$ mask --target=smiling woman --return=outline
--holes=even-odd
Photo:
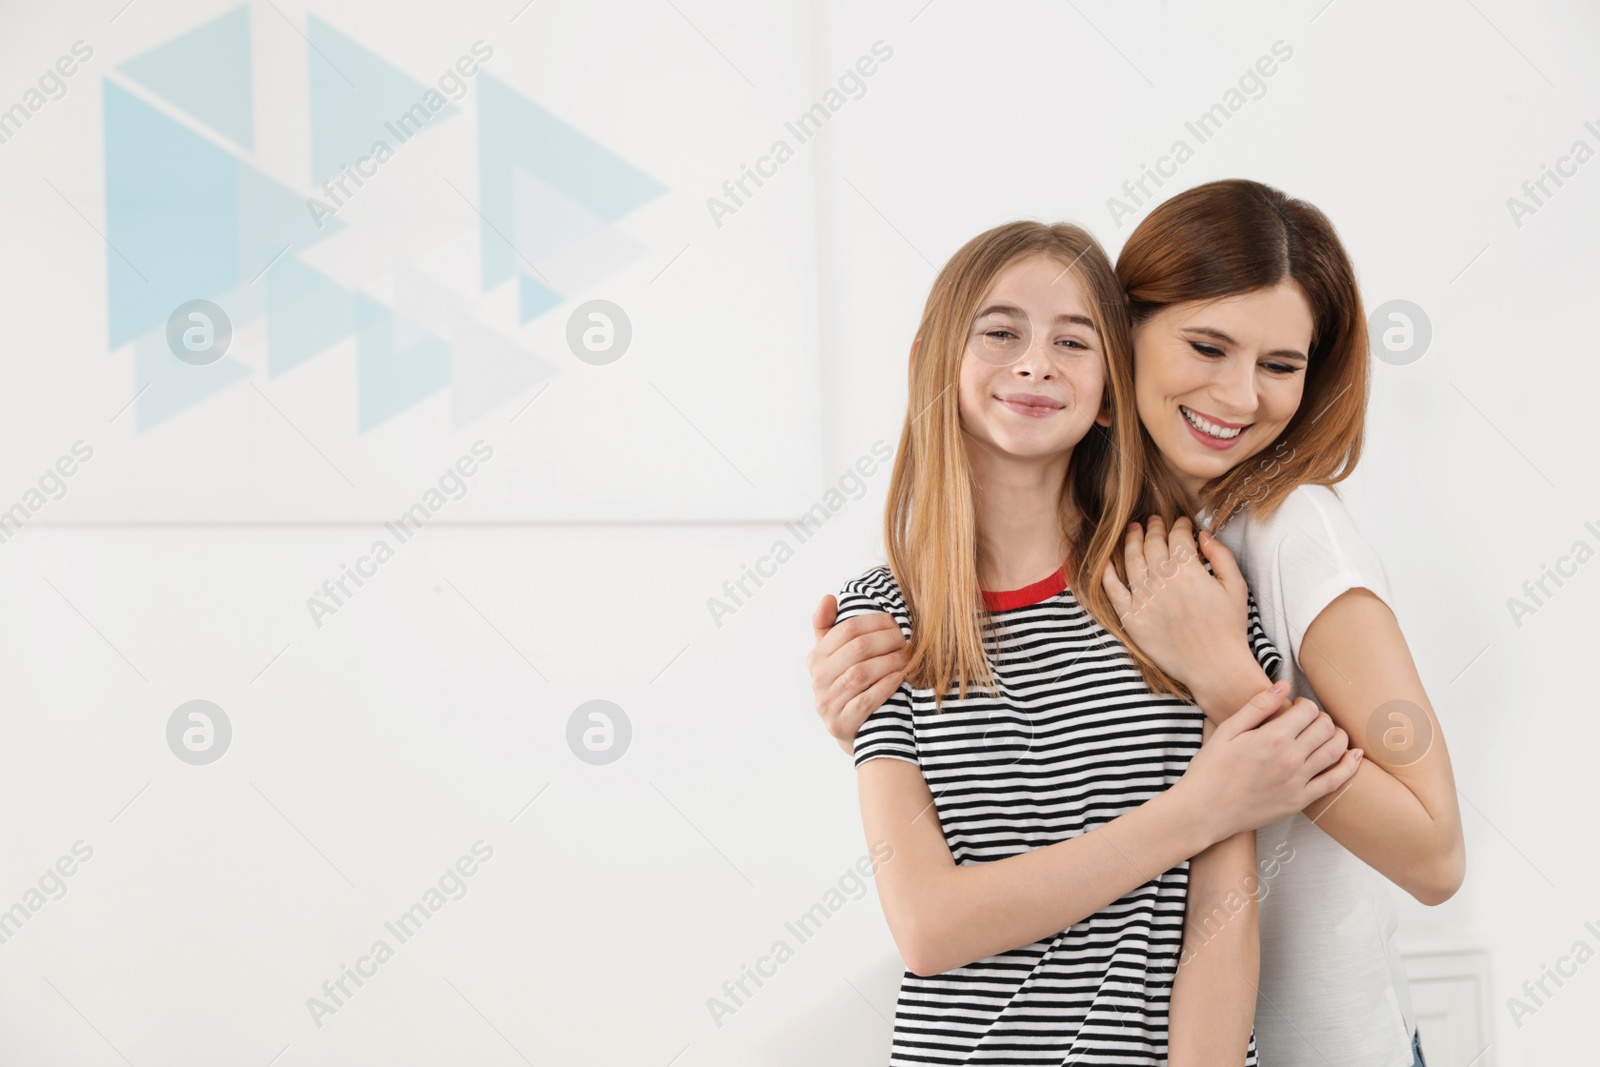
[[[1139,415],[1162,459],[1149,465],[1158,478],[1169,472],[1184,496],[1196,501],[1202,488],[1218,528],[1248,504],[1268,514],[1301,483],[1332,484],[1346,476],[1360,458],[1369,377],[1363,307],[1347,257],[1332,227],[1317,209],[1252,181],[1210,182],[1161,205],[1133,233],[1117,261],[1134,325],[1135,381]],[[1250,459],[1271,447],[1272,479],[1265,480]]]
[[[1255,884],[1254,828],[1345,782],[1358,761],[1327,718],[1301,701],[1247,740],[1243,734],[1282,702],[1266,677],[1279,663],[1235,571],[1226,597],[1199,625],[1249,661],[1261,680],[1254,700],[1211,709],[1232,716],[1206,747],[1203,710],[1151,682],[1166,678],[1142,650],[1123,641],[1123,626],[1098,575],[1114,555],[1129,517],[1147,514],[1125,304],[1103,250],[1079,227],[1018,221],[984,233],[961,248],[935,279],[913,347],[909,397],[884,522],[888,562],[845,584],[838,597],[838,622],[881,611],[909,645],[898,685],[853,739],[867,840],[888,842],[895,858],[878,873],[879,900],[906,965],[896,1017],[891,1063],[1252,1065],[1257,899],[1236,887]],[[1186,916],[1197,931],[1214,915],[1226,915],[1201,951],[1184,954]],[[1281,740],[1264,781],[1257,743]],[[1205,667],[1183,678],[1200,687]]]
[[[1154,314],[1135,329],[1139,365],[1151,372],[1136,375],[1138,401],[1145,424],[1159,449],[1169,457],[1184,457],[1180,475],[1188,492],[1227,472],[1237,460],[1225,454],[1239,448],[1252,453],[1258,443],[1272,443],[1300,407],[1307,346],[1271,348],[1278,338],[1310,339],[1313,326],[1307,302],[1295,283],[1288,282],[1200,305],[1174,305]]]
[[[1232,840],[1189,851],[1186,950],[1170,991],[1170,1062],[1238,1063],[1243,1037],[1224,1034],[1235,1012],[1221,1001],[1243,989],[1256,1006],[1255,1031],[1264,1062],[1300,1067],[1422,1064],[1416,1017],[1396,942],[1398,918],[1380,875],[1430,906],[1451,898],[1464,878],[1465,855],[1449,752],[1394,614],[1382,565],[1332,490],[1360,456],[1368,378],[1367,334],[1353,268],[1330,221],[1315,207],[1255,181],[1231,180],[1201,185],[1157,207],[1126,243],[1116,268],[1131,313],[1132,345],[1099,332],[1106,365],[1098,377],[1076,362],[1073,328],[1051,315],[1071,311],[1076,293],[1033,264],[1001,273],[979,316],[983,362],[961,366],[961,425],[970,443],[971,494],[924,502],[918,530],[948,530],[977,505],[984,535],[961,546],[982,562],[1001,545],[1013,551],[1055,533],[1048,509],[1022,510],[1031,470],[1049,470],[1069,426],[1083,436],[1098,381],[1112,400],[1110,431],[1125,469],[1143,474],[1133,516],[1105,497],[1123,544],[1068,590],[1098,620],[1093,595],[1104,592],[1112,630],[1154,692],[1182,691],[1216,728],[1178,782],[1101,830],[1160,816],[1162,803],[1204,778],[1217,739],[1242,740],[1282,724],[1283,714],[1257,727],[1237,723],[1269,682],[1324,705],[1332,765],[1349,769],[1348,788],[1252,826],[1260,860],[1283,856],[1270,897],[1219,879],[1218,851]],[[1023,691],[1024,681],[1065,676],[1051,665],[1050,621],[1066,634],[1088,625],[1076,618],[1008,617],[1053,602],[1067,575],[984,596],[1000,631],[995,641],[1002,697],[1026,696],[1027,716],[978,715],[973,723],[922,716],[930,613],[894,583],[927,563],[927,553],[896,552],[896,522],[887,527],[893,578],[880,571],[845,588],[835,614],[826,600],[813,620],[819,643],[809,659],[820,711],[837,738],[854,738],[864,804],[893,772],[864,762],[882,754],[920,764],[944,827],[960,864],[977,832],[962,827],[967,803],[985,831],[1027,841],[1036,821],[1027,806],[982,795],[983,773],[998,764],[1043,797],[1047,759],[1067,747],[1050,712],[1080,704],[1087,719],[1106,683],[1075,680],[1059,701]],[[878,881],[891,924],[912,924],[901,948],[928,970],[964,963],[1002,932],[994,913],[1023,914],[1027,908],[1005,896],[962,913],[962,880],[933,869],[949,899],[932,904],[894,902],[911,862]],[[1260,627],[1285,661],[1237,640],[1246,620],[1246,584],[1260,602]],[[1222,938],[1255,932],[1255,916],[1232,922],[1239,893],[1259,908],[1259,963]],[[985,865],[1019,871],[1065,845],[1052,843]],[[1026,674],[1008,679],[1005,623],[1011,623]],[[1035,763],[999,758],[999,742],[1016,734]],[[929,454],[932,431],[922,426],[901,451]],[[940,579],[966,566],[960,555],[933,561]],[[1221,916],[1219,939],[1201,940],[1212,915]],[[1018,571],[990,566],[1003,582],[1031,576]],[[1046,880],[1065,896],[1074,886],[1064,875]],[[1153,717],[1124,736],[1148,738]],[[1042,345],[1031,329],[1054,322]]]

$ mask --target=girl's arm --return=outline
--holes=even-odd
[[[1255,1010],[1260,958],[1255,831],[1247,831],[1217,843],[1193,858],[1190,864],[1183,947],[1169,1005],[1169,1064],[1173,1067],[1209,1067],[1245,1063]]]
[[[1423,904],[1436,905],[1452,897],[1463,881],[1465,869],[1464,841],[1451,764],[1441,729],[1397,621],[1388,606],[1369,590],[1355,588],[1340,595],[1312,620],[1302,640],[1300,667],[1333,720],[1374,759],[1363,760],[1348,789],[1307,807],[1303,813],[1339,843]],[[1241,641],[1236,649],[1195,668],[1192,689],[1197,704],[1213,721],[1222,722],[1244,698],[1259,691],[1265,675]],[[1208,534],[1202,534],[1199,547],[1218,575],[1213,580],[1192,560],[1182,564],[1198,582],[1209,579],[1215,587],[1243,581],[1229,549]],[[1153,624],[1177,598],[1150,599],[1143,624]],[[1173,529],[1174,555],[1181,553],[1182,529]],[[1153,524],[1145,545],[1161,536]]]
[[[1355,760],[1340,756],[1317,727],[1322,713],[1302,700],[1261,729],[1254,729],[1278,708],[1282,693],[1266,689],[1215,731],[1178,783],[1133,810],[1090,832],[998,861],[958,866],[947,845],[927,783],[916,763],[890,758],[869,759],[858,767],[859,793],[867,841],[888,843],[894,857],[877,873],[878,893],[888,924],[908,969],[919,975],[937,974],[1053,936],[1218,841],[1301,809],[1297,794],[1328,795],[1354,774]]]

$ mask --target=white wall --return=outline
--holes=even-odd
[[[803,945],[784,926],[840,885],[864,850],[848,762],[816,726],[802,660],[816,598],[878,561],[883,472],[803,545],[781,521],[823,495],[900,425],[906,347],[937,265],[977,231],[1014,216],[1076,219],[1117,250],[1134,220],[1118,225],[1105,204],[1280,39],[1294,54],[1162,191],[1238,174],[1270,182],[1327,209],[1350,245],[1370,305],[1402,297],[1427,310],[1433,347],[1415,364],[1376,366],[1367,453],[1345,496],[1386,563],[1408,638],[1450,739],[1468,839],[1469,881],[1444,907],[1403,907],[1407,948],[1485,946],[1493,966],[1485,1065],[1582,1062],[1600,971],[1585,965],[1519,1026],[1505,1000],[1582,941],[1600,948],[1592,839],[1593,657],[1600,565],[1586,565],[1519,627],[1506,601],[1580,539],[1600,549],[1600,506],[1589,443],[1600,163],[1586,165],[1518,228],[1505,201],[1580,138],[1600,149],[1596,17],[1576,3],[1179,5],[739,4],[612,4],[580,24],[539,4],[462,5],[450,30],[495,26],[510,76],[532,92],[560,91],[534,60],[614,67],[566,99],[622,132],[644,108],[679,116],[671,195],[637,286],[689,245],[678,265],[741,279],[744,290],[688,285],[694,305],[634,358],[594,368],[554,345],[551,389],[513,425],[513,403],[458,431],[443,399],[410,415],[394,462],[318,408],[316,390],[254,379],[388,488],[353,512],[325,501],[326,467],[293,434],[215,437],[253,397],[246,383],[143,434],[110,422],[67,492],[0,548],[0,668],[10,683],[0,909],[11,906],[81,839],[94,853],[0,950],[0,1063],[489,1063],[882,1063],[899,965],[870,887]],[[0,186],[20,209],[0,216],[11,339],[0,501],[13,502],[76,437],[129,399],[129,355],[105,350],[105,248],[41,181],[49,176],[97,226],[98,80],[116,63],[228,8],[106,5],[105,12],[3,15],[0,105],[17,99],[63,43],[93,31],[105,61],[0,150]],[[577,471],[608,514],[441,515],[318,627],[305,600],[384,532],[374,520],[407,505],[433,478],[434,459],[481,435],[523,469]],[[881,39],[894,54],[747,207],[715,228],[703,202]],[[320,1028],[306,1002],[375,940],[480,838],[494,856]],[[356,4],[315,12],[351,27],[421,78],[454,46],[421,9],[399,18]],[[621,430],[615,454],[553,429],[641,419],[650,381],[729,415],[680,439]],[[167,748],[168,717],[196,697],[224,708],[234,735],[222,760],[192,767]],[[621,705],[634,731],[623,759],[591,767],[567,747],[568,717],[593,698]],[[782,538],[795,554],[720,626],[706,603]],[[797,951],[735,1014],[715,1021],[707,1002],[782,939]],[[630,516],[635,464],[683,479],[676,522],[649,506]],[[792,288],[806,315],[756,326],[722,305]],[[732,494],[710,442],[771,492],[755,502]],[[288,33],[272,5],[253,5],[260,32]],[[774,265],[791,246],[814,258],[803,270]],[[785,219],[814,211],[802,249]],[[244,470],[261,500],[224,483]]]

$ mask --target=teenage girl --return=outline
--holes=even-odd
[[[1263,1062],[1294,1067],[1402,1067],[1423,1064],[1415,1015],[1395,941],[1396,913],[1379,874],[1430,906],[1453,896],[1464,876],[1464,848],[1453,777],[1443,735],[1393,613],[1383,567],[1330,487],[1349,474],[1359,456],[1368,383],[1364,317],[1351,265],[1330,223],[1316,208],[1256,182],[1228,181],[1199,186],[1159,206],[1132,234],[1116,265],[1135,326],[1132,368],[1152,505],[1140,513],[1195,514],[1218,535],[1158,518],[1128,527],[1121,576],[1102,567],[1100,578],[1129,637],[1164,669],[1189,682],[1190,693],[1213,720],[1260,689],[1267,674],[1279,673],[1296,696],[1313,698],[1368,754],[1347,788],[1259,831],[1256,847],[1279,867],[1260,905],[1260,984],[1254,1024]],[[826,599],[817,611],[818,645],[809,658],[820,713],[836,738],[853,737],[911,660],[894,619],[864,615],[830,630],[832,606]],[[1267,636],[1291,658],[1281,672],[1265,671],[1242,651],[1228,628],[1205,624],[1230,594],[1235,625],[1244,621],[1232,583],[1235,560],[1260,604]],[[1194,546],[1214,565],[1215,579],[1192,558]]]
[[[1211,693],[1231,691],[1242,679],[1231,656],[1173,672],[1204,697],[1200,706],[1150,686],[1172,680],[1126,638],[1100,574],[1114,561],[1127,521],[1152,509],[1133,399],[1126,304],[1106,254],[1078,227],[1016,222],[979,235],[952,258],[934,282],[912,352],[910,402],[893,471],[885,536],[889,563],[844,585],[838,616],[884,612],[906,646],[905,674],[862,726],[854,744],[864,825],[875,856],[880,901],[906,964],[895,1021],[893,1064],[1255,1064],[1251,1031],[1257,968],[1255,829],[1333,793],[1353,776],[1360,757],[1331,719],[1303,700],[1278,713],[1286,686],[1268,689],[1280,659],[1250,612],[1236,571],[1208,623],[1253,655],[1261,685],[1230,708],[1207,708]],[[1203,951],[1184,947],[1185,915],[1207,921]],[[1205,709],[1221,720],[1204,747]]]

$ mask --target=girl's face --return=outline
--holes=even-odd
[[[1218,300],[1171,305],[1134,328],[1135,394],[1140,418],[1181,487],[1194,500],[1204,485],[1252,457],[1275,441],[1300,406],[1314,321],[1308,302],[1293,282]]]
[[[1010,263],[994,280],[970,326],[959,374],[958,407],[963,432],[991,452],[1018,458],[1067,458],[1095,422],[1109,425],[1109,415],[1101,415],[1106,376],[1102,346],[1083,287],[1063,262],[1043,254],[1032,254]]]

